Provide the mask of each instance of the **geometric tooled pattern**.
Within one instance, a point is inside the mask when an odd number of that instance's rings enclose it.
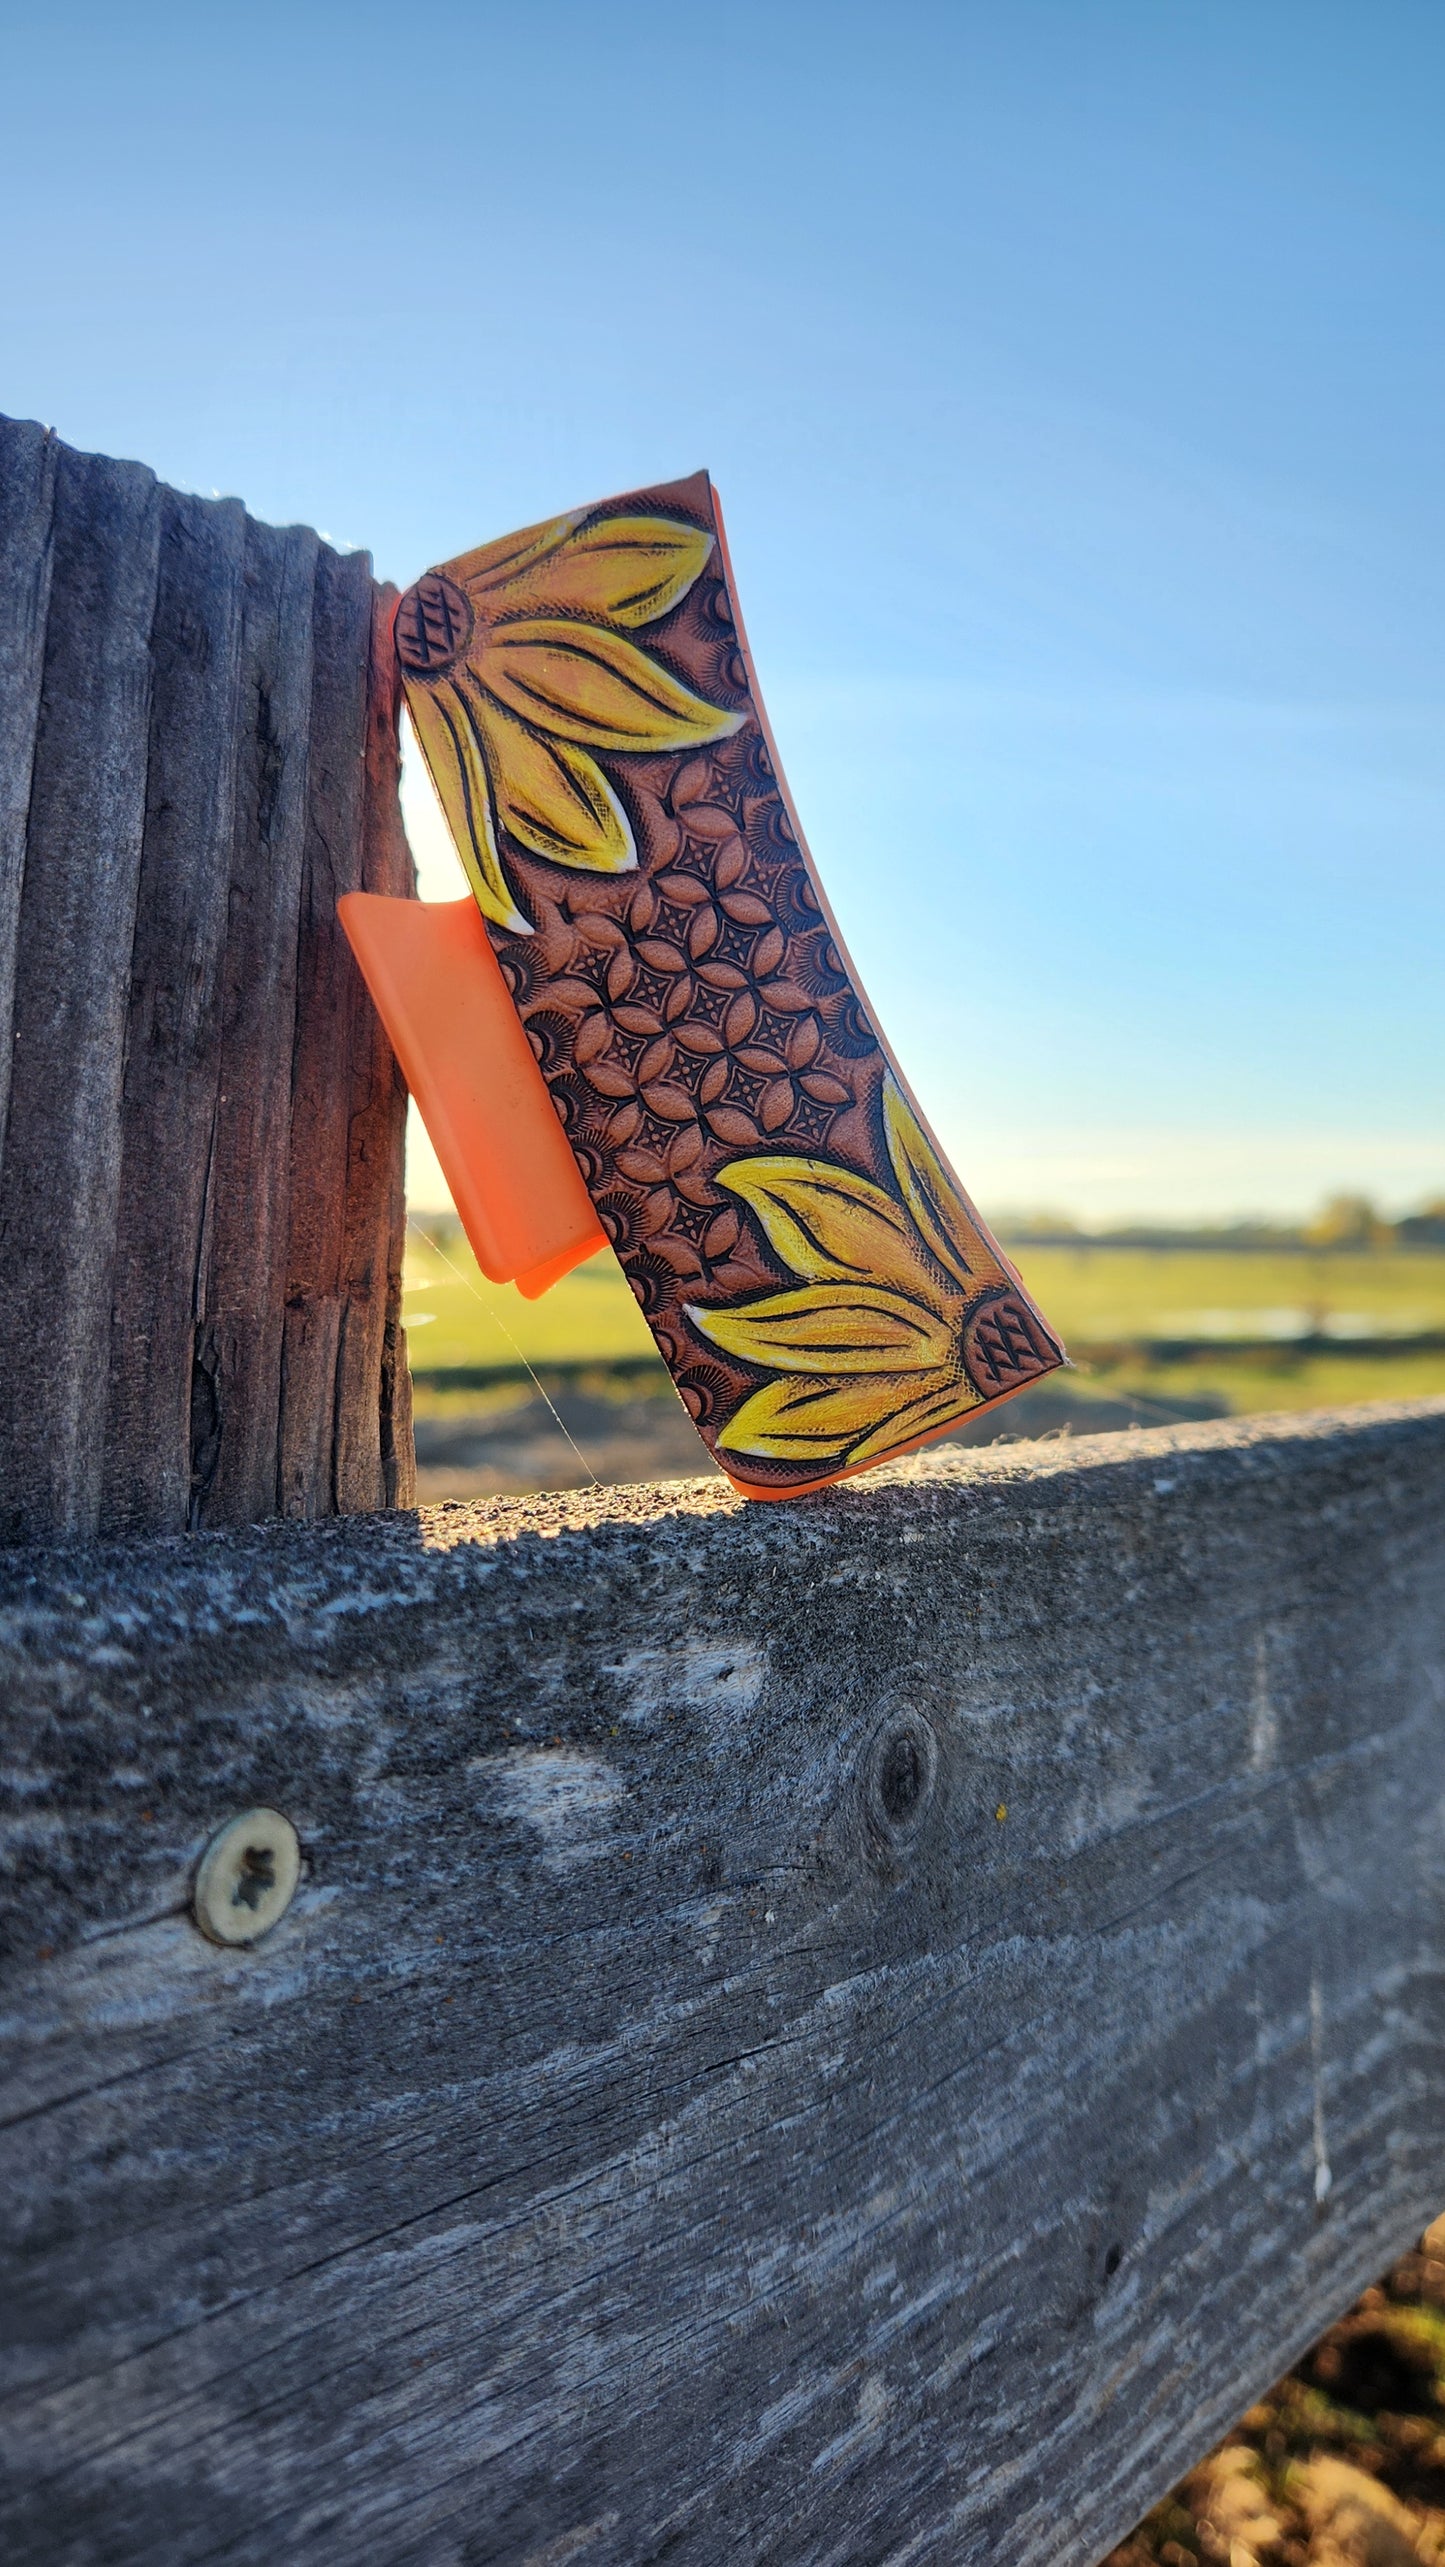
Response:
[[[778,900],[768,866],[759,862],[734,823],[722,841],[690,835],[699,812],[714,827],[724,804],[678,802],[683,829],[674,864],[629,885],[603,914],[589,906],[597,894],[575,888],[560,906],[575,913],[569,943],[555,922],[520,950],[513,945],[506,966],[523,1020],[579,1155],[593,1148],[607,1166],[607,1202],[601,1208],[613,1245],[638,1244],[690,1283],[719,1280],[729,1267],[740,1227],[699,1163],[708,1147],[734,1152],[777,1146],[815,1153],[826,1146],[837,1116],[854,1102],[855,1063],[845,1054],[835,1061],[827,1038],[829,1013],[837,1006],[825,954],[830,934],[814,902]],[[695,760],[689,783],[696,792],[713,773]],[[785,853],[790,872],[801,868],[795,847]]]
[[[985,1398],[994,1398],[1053,1368],[1058,1363],[1058,1352],[1045,1337],[1025,1304],[1014,1294],[1004,1290],[983,1300],[971,1315],[964,1335],[963,1360],[969,1379]]]

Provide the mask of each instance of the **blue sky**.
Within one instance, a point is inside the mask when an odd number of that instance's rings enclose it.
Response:
[[[1364,1185],[1395,1206],[1445,1188],[1445,1064],[1440,992],[1445,775],[1441,453],[1445,451],[1445,16],[1433,0],[1037,0],[922,6],[485,5],[86,8],[2,6],[0,408],[50,420],[71,443],[141,456],[180,486],[238,492],[259,515],[311,521],[397,578],[535,516],[706,463],[723,493],[750,636],[795,793],[858,965],[924,1102],[985,1205],[1185,1214],[1304,1208],[1332,1187]]]

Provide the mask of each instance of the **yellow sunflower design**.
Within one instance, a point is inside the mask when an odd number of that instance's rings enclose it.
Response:
[[[587,521],[583,513],[558,518],[470,553],[425,576],[403,598],[397,612],[396,645],[410,718],[480,907],[487,918],[516,935],[533,932],[515,899],[500,850],[504,831],[523,849],[559,865],[615,875],[637,866],[637,850],[626,812],[592,752],[633,754],[689,750],[728,737],[748,718],[706,703],[627,636],[671,610],[694,584],[714,549],[711,532],[661,517],[625,514]]]
[[[796,1464],[853,1468],[937,1431],[1062,1359],[978,1225],[893,1079],[883,1089],[883,1123],[897,1194],[832,1161],[780,1155],[736,1159],[720,1167],[715,1178],[752,1210],[776,1256],[800,1280],[798,1286],[733,1307],[688,1306],[687,1315],[697,1332],[727,1354],[780,1376],[745,1398],[717,1439],[721,1451]],[[969,1363],[984,1373],[987,1389],[970,1377]]]

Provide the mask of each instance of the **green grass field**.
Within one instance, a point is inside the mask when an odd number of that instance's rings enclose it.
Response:
[[[1445,1332],[1445,1252],[1387,1250],[1365,1253],[1170,1250],[1069,1245],[1019,1249],[1024,1278],[1074,1354],[1078,1392],[1134,1399],[1145,1419],[1152,1404],[1208,1398],[1238,1413],[1445,1394],[1445,1352],[1388,1350],[1388,1338]],[[412,1364],[423,1375],[507,1373],[523,1363],[539,1367],[644,1365],[655,1358],[650,1336],[616,1264],[605,1254],[576,1270],[536,1303],[483,1281],[461,1236],[439,1245],[414,1225],[409,1241],[405,1308]],[[1179,1361],[1148,1352],[1148,1342],[1185,1337],[1214,1341]],[[1304,1330],[1343,1336],[1338,1350],[1297,1352],[1287,1338]],[[442,1381],[422,1394],[426,1404],[451,1397]],[[1342,1340],[1369,1337],[1369,1352]]]
[[[1373,1252],[1265,1251],[1046,1246],[1010,1250],[1035,1297],[1068,1339],[1094,1344],[1174,1337],[1287,1336],[1310,1331],[1352,1335],[1445,1333],[1445,1252],[1389,1249]]]
[[[1445,1394],[1445,1351],[1390,1350],[1390,1339],[1445,1333],[1445,1255],[1437,1251],[1281,1252],[1044,1247],[1017,1252],[1024,1277],[1074,1353],[1079,1391],[1132,1399],[1146,1423],[1152,1403],[1213,1400],[1240,1414]],[[1214,1339],[1177,1360],[1146,1351],[1148,1342],[1172,1338]],[[1305,1332],[1340,1338],[1338,1351],[1299,1351],[1288,1340]]]
[[[448,1238],[441,1249],[413,1223],[408,1235],[404,1309],[412,1364],[417,1370],[504,1370],[517,1365],[608,1364],[656,1359],[653,1341],[613,1256],[605,1251],[565,1277],[538,1301],[525,1301],[512,1285],[492,1285],[481,1276],[463,1237]]]

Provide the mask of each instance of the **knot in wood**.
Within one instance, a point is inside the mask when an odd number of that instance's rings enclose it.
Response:
[[[874,1834],[887,1844],[897,1845],[908,1842],[919,1829],[934,1794],[938,1762],[937,1740],[929,1723],[914,1711],[905,1711],[891,1716],[872,1740],[865,1762],[863,1782],[866,1813]]]

